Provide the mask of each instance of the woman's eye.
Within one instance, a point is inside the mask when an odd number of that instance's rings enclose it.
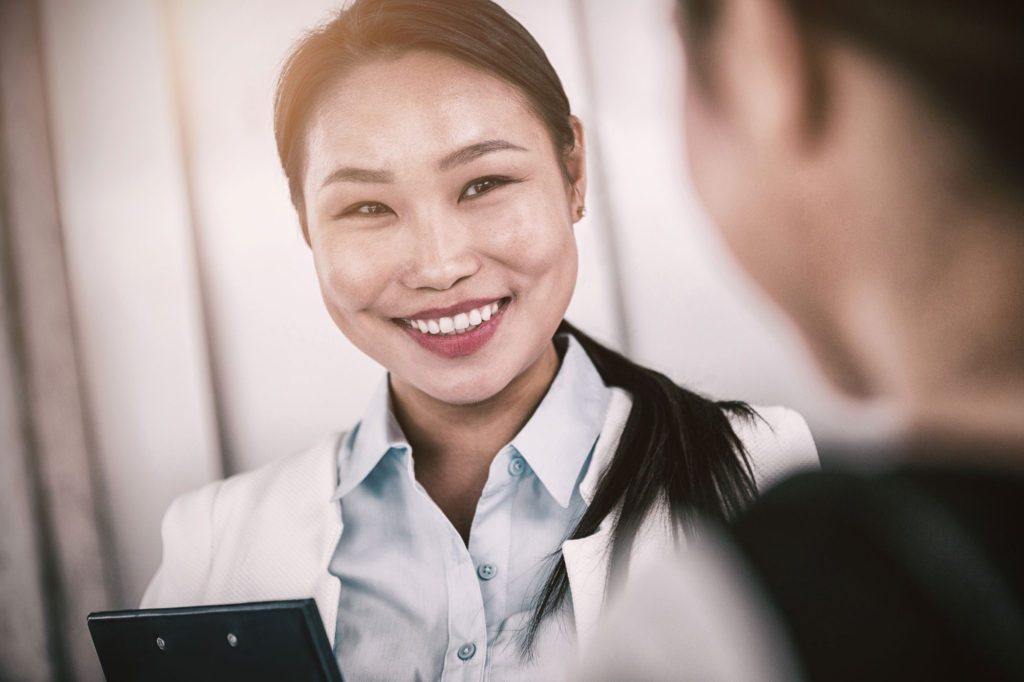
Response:
[[[470,198],[484,194],[500,186],[519,181],[510,178],[497,176],[489,176],[474,180],[467,185],[460,198]]]
[[[390,208],[383,204],[376,202],[365,202],[350,206],[342,211],[337,217],[360,216],[367,216],[374,217],[388,214],[393,212]]]

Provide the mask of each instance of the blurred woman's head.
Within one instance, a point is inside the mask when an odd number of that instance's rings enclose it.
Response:
[[[961,352],[965,364],[983,362],[1009,350],[978,345],[981,336],[964,341],[963,308],[986,309],[989,321],[1013,311],[990,309],[995,290],[1020,286],[1018,276],[1004,270],[997,255],[1024,247],[1020,200],[1024,174],[1024,99],[1019,93],[1024,77],[1024,12],[1020,4],[993,0],[678,0],[678,20],[687,56],[686,115],[687,149],[696,189],[740,262],[797,322],[824,369],[836,383],[855,395],[905,394],[923,383],[915,359],[939,357],[938,346],[970,341],[978,348]],[[987,322],[979,317],[971,326],[980,330]]]
[[[586,182],[582,134],[556,75],[539,46],[513,18],[488,0],[448,0],[426,3],[409,0],[359,0],[299,43],[286,63],[279,85],[274,119],[278,148],[303,230],[312,250],[324,300],[334,321],[355,345],[389,369],[395,392],[414,391],[448,403],[466,404],[487,400],[515,382],[548,381],[553,370],[551,339],[563,316],[575,285],[577,258],[573,227],[581,212]]]

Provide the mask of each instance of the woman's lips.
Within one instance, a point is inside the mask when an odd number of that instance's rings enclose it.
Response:
[[[399,321],[405,329],[422,347],[446,358],[451,358],[468,355],[477,351],[490,340],[497,328],[509,302],[508,298],[477,304],[476,300],[469,304],[476,307],[470,307],[465,304],[444,310],[444,312],[465,311],[437,317],[404,318]],[[431,309],[425,313],[435,313]]]

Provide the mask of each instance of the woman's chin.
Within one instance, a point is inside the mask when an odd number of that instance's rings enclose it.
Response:
[[[434,399],[453,406],[470,406],[485,403],[497,396],[504,389],[508,382],[501,384],[489,381],[481,382],[478,376],[476,381],[465,384],[450,386],[438,387],[430,394]]]

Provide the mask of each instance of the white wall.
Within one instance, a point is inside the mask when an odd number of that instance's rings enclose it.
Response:
[[[271,108],[274,79],[288,45],[335,4],[322,0],[242,2],[235,0],[44,0],[44,29],[61,209],[90,403],[107,480],[128,602],[136,601],[159,558],[158,517],[174,495],[219,475],[221,443],[235,468],[248,468],[302,447],[326,431],[351,426],[382,371],[346,342],[323,312],[308,251],[302,241],[273,146]],[[804,411],[821,441],[854,438],[860,432],[810,368],[787,325],[734,269],[694,199],[683,168],[677,100],[680,61],[665,1],[515,0],[504,3],[545,46],[591,136],[589,216],[578,225],[583,254],[581,281],[569,318],[687,384],[717,396],[787,404]],[[621,272],[625,320],[616,318],[616,271]]]
[[[170,497],[220,474],[212,406],[188,214],[156,3],[131,0],[48,0],[43,3],[43,41],[46,49],[54,156],[66,253],[94,434],[104,470],[126,591],[134,599],[159,558],[159,520]]]

